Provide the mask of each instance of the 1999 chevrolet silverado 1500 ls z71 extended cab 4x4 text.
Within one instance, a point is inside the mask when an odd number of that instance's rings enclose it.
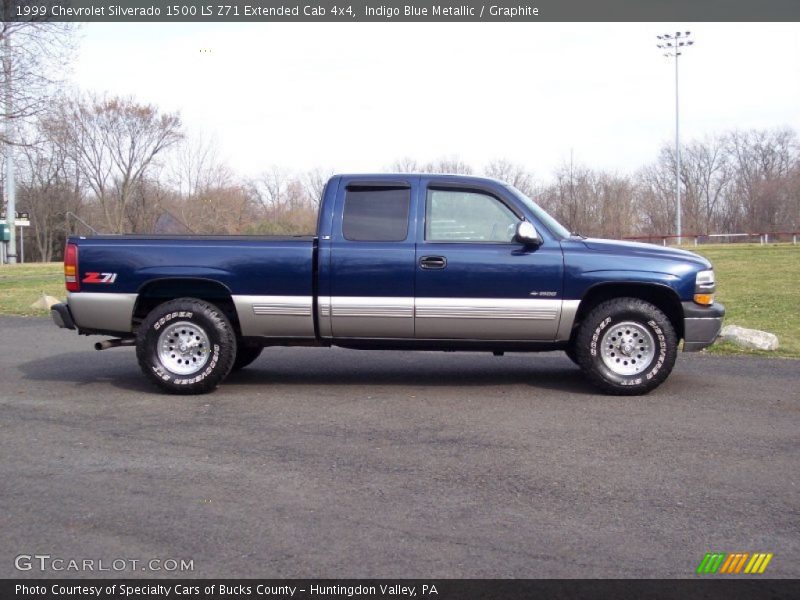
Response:
[[[214,389],[230,372],[254,361],[265,346],[294,345],[340,346],[361,349],[520,351],[564,350],[596,386],[613,394],[642,394],[660,385],[672,370],[681,338],[686,352],[712,345],[720,329],[725,308],[714,302],[715,280],[709,261],[690,252],[651,245],[583,238],[572,234],[517,189],[494,180],[464,176],[391,174],[332,176],[321,197],[317,237],[176,236],[104,236],[68,238],[64,256],[68,301],[51,309],[56,324],[86,334],[116,335],[96,348],[133,344],[143,373],[167,392],[200,393]]]

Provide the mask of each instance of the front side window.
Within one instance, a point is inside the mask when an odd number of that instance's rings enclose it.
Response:
[[[477,192],[453,190],[428,190],[426,205],[425,240],[435,242],[512,242],[519,219],[509,208],[495,197]]]
[[[345,239],[352,241],[380,241],[393,242],[402,241],[407,238],[410,200],[410,188],[355,188],[347,190],[345,201],[342,226]]]

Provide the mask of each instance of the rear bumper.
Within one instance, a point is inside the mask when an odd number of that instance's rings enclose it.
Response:
[[[68,305],[63,303],[59,303],[51,306],[51,316],[55,324],[60,328],[70,329],[72,330],[76,329],[75,324],[70,311]]]
[[[693,302],[683,302],[684,320],[684,352],[695,352],[703,349],[713,344],[721,330],[725,309],[722,304],[716,303],[710,306],[701,306]]]

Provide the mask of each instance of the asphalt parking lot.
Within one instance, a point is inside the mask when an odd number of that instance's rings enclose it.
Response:
[[[132,348],[93,351],[94,340],[56,329],[48,320],[0,317],[0,532],[0,576],[171,576],[163,571],[109,573],[17,571],[15,556],[39,553],[67,559],[192,559],[191,577],[690,577],[706,552],[773,552],[768,575],[800,578],[800,361],[682,355],[668,382],[645,398],[599,396],[564,355],[368,352],[335,349],[273,348],[211,395],[179,398],[158,393],[140,374]]]

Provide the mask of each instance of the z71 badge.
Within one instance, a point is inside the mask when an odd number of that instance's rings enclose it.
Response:
[[[109,273],[87,272],[84,277],[82,281],[83,283],[106,284],[111,284],[115,282],[117,277],[117,273]]]

